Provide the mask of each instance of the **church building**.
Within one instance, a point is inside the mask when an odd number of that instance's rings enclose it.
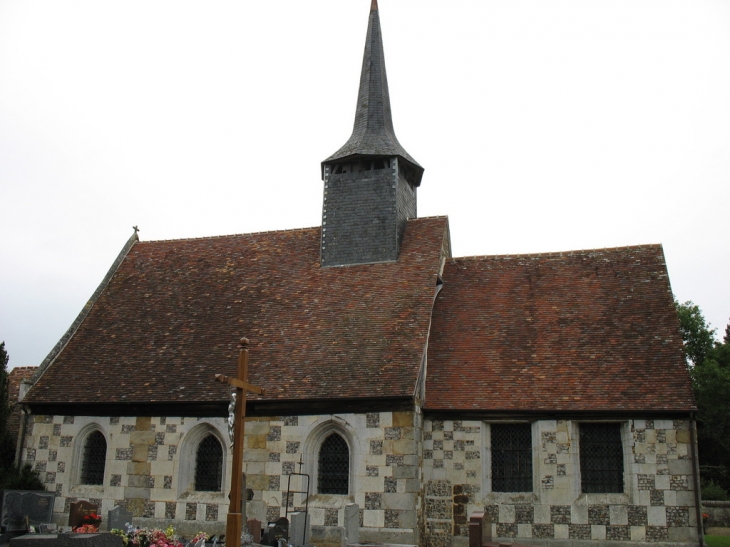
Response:
[[[22,401],[25,414],[19,433],[21,460],[32,464],[55,497],[55,518],[66,525],[70,502],[83,499],[97,503],[103,515],[119,505],[134,514],[135,524],[220,533],[225,530],[232,455],[228,430],[229,386],[214,380],[215,374],[236,375],[240,338],[250,339],[249,382],[265,389],[264,395],[248,395],[245,443],[246,518],[269,522],[306,508],[315,546],[342,545],[347,504],[358,505],[360,541],[438,547],[467,547],[469,515],[484,510],[491,518],[491,534],[500,541],[551,545],[621,543],[697,544],[701,528],[693,397],[662,246],[649,245],[543,254],[452,257],[448,217],[417,218],[417,195],[425,169],[399,144],[393,129],[377,2],[372,0],[353,133],[344,145],[322,162],[323,198],[321,227],[181,240],[140,241],[135,231],[86,307],[36,372]]]

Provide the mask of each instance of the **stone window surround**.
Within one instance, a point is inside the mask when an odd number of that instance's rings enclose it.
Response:
[[[330,496],[339,496],[343,498],[351,497],[356,491],[356,468],[361,458],[361,454],[358,440],[350,424],[338,416],[322,416],[310,426],[304,434],[303,457],[304,461],[303,472],[309,474],[311,478],[311,492],[315,493],[319,491],[317,482],[319,459],[319,452],[322,442],[332,433],[338,433],[346,442],[349,452],[349,480],[348,495],[327,494]]]
[[[576,496],[575,501],[580,501],[589,504],[598,504],[605,503],[607,497],[613,498],[614,503],[627,504],[633,504],[634,490],[631,471],[632,467],[632,454],[633,442],[631,428],[632,420],[604,419],[606,420],[569,420],[569,428],[571,440],[570,452],[572,471],[572,489]],[[621,428],[620,433],[622,445],[624,477],[624,493],[614,493],[606,494],[582,492],[580,464],[580,423],[619,423]]]
[[[211,495],[223,498],[227,495],[227,461],[229,454],[227,435],[211,421],[201,421],[192,428],[181,440],[178,447],[178,499],[184,498],[188,501],[193,501],[202,495],[205,501],[209,501]],[[205,437],[212,433],[221,444],[223,457],[222,462],[223,478],[220,491],[214,492],[198,492],[194,491],[196,458],[198,446]]]
[[[108,484],[108,478],[110,466],[109,458],[110,456],[110,435],[100,423],[96,422],[92,422],[87,424],[74,436],[72,452],[72,463],[70,477],[70,484],[73,492],[79,494],[97,495],[104,490],[104,486]],[[104,437],[107,444],[104,477],[102,485],[86,485],[81,483],[81,478],[84,450],[87,438],[93,431],[99,431]]]
[[[482,422],[481,426],[482,442],[482,491],[506,503],[510,501],[516,496],[534,496],[539,490],[539,467],[537,463],[539,443],[539,432],[538,421],[518,420],[510,420]],[[491,471],[492,466],[491,449],[491,430],[490,426],[492,423],[496,424],[525,423],[531,423],[532,445],[532,469],[533,479],[531,492],[521,492],[517,493],[505,492],[493,492],[492,488]]]

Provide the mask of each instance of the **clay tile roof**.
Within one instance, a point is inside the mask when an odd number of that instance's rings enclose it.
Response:
[[[513,411],[517,410],[558,411],[691,411],[695,405],[682,353],[682,344],[662,249],[656,245],[528,256],[479,257],[447,261],[443,275],[445,284],[435,305],[429,350],[426,409],[436,410]]]
[[[266,388],[266,400],[336,399],[346,397],[413,397],[425,346],[447,224],[446,217],[409,220],[398,262],[327,268],[319,267],[320,228],[197,239],[135,243],[76,332],[26,396],[24,403],[35,404],[227,402],[229,388],[214,381],[214,373],[235,375],[239,340],[243,335],[250,339],[250,382]]]

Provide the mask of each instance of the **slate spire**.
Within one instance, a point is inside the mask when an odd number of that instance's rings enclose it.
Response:
[[[400,145],[394,133],[384,59],[377,0],[372,0],[353,133],[342,148],[322,163],[322,177],[324,184],[320,265],[326,267],[397,261],[402,240],[409,220],[417,217],[417,191],[424,170]]]
[[[423,168],[410,156],[397,140],[393,127],[380,24],[377,0],[372,0],[369,18],[353,132],[349,139],[341,148],[322,163],[323,173],[325,165],[345,159],[360,156],[376,157],[381,156],[391,157],[396,156],[402,159],[406,170],[408,182],[416,187],[420,185],[423,172]]]

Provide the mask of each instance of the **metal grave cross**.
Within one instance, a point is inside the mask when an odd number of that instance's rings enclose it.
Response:
[[[215,374],[215,380],[233,386],[236,392],[236,398],[234,420],[233,459],[229,511],[227,516],[226,537],[232,546],[239,545],[243,527],[241,509],[243,456],[244,446],[244,431],[246,407],[246,396],[247,392],[264,395],[264,389],[248,383],[248,339],[242,338],[240,342],[240,348],[238,364],[238,377],[231,377],[220,374]]]

